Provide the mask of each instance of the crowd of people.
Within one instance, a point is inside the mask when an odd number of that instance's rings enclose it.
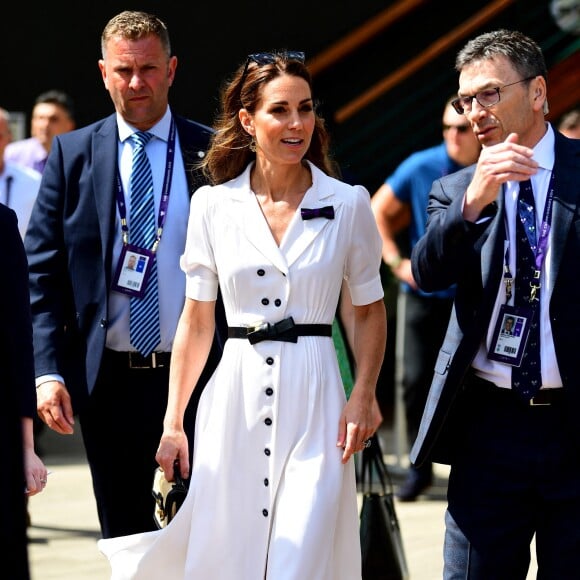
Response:
[[[34,100],[29,138],[12,141],[9,112],[0,108],[0,214],[10,276],[4,286],[6,311],[2,339],[10,404],[2,427],[15,444],[10,455],[11,472],[23,475],[2,482],[19,508],[16,528],[0,532],[19,557],[20,579],[30,577],[26,545],[27,497],[45,489],[49,475],[35,444],[34,420],[65,436],[81,429],[100,525],[99,550],[109,559],[113,579],[212,577],[223,579],[361,579],[361,563],[355,459],[383,423],[376,391],[388,338],[381,263],[387,264],[405,296],[404,389],[411,462],[407,478],[396,494],[400,501],[415,501],[433,482],[433,461],[450,464],[443,578],[526,578],[531,538],[536,536],[539,571],[549,578],[567,578],[577,562],[580,476],[574,418],[575,401],[575,270],[580,244],[575,231],[579,151],[577,110],[548,123],[547,68],[539,45],[519,32],[500,29],[471,39],[457,54],[458,92],[443,105],[442,141],[405,159],[372,195],[364,186],[346,182],[332,157],[329,133],[318,109],[304,52],[288,50],[253,53],[242,59],[220,90],[220,108],[212,127],[181,116],[169,104],[178,64],[165,23],[152,13],[124,11],[111,18],[102,32],[99,71],[114,108],[109,116],[77,129],[73,100],[61,90],[48,90]],[[187,499],[168,527],[156,530],[151,484],[157,465],[173,480],[176,469],[189,484]],[[354,372],[347,392],[332,330],[343,303],[348,304],[346,331]],[[131,502],[118,474],[131,473]],[[408,254],[399,243],[401,232],[409,236]]]

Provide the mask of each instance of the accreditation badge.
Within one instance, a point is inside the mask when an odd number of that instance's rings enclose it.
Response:
[[[520,367],[528,337],[531,323],[536,313],[536,309],[529,307],[518,307],[502,305],[492,337],[491,345],[488,354],[489,359],[513,366]]]
[[[119,261],[113,281],[112,290],[127,294],[133,297],[142,298],[144,295],[146,287],[155,258],[155,254],[149,250],[128,244],[124,246],[120,256]]]

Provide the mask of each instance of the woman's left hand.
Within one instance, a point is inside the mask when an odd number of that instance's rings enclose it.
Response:
[[[48,481],[48,472],[43,462],[32,448],[24,448],[24,455],[25,477],[25,493],[29,496],[35,495],[43,491]]]
[[[356,384],[350,397],[341,414],[339,425],[339,433],[337,443],[337,447],[343,448],[342,463],[346,463],[354,453],[362,451],[365,447],[368,440],[375,434],[383,419],[374,391],[370,392],[361,390]]]

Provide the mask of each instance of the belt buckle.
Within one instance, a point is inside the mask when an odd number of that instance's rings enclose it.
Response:
[[[270,329],[271,325],[267,322],[261,322],[247,327],[247,337],[251,345],[266,339],[270,334]]]
[[[537,397],[532,397],[529,401],[529,405],[532,406],[551,406],[551,401],[547,400],[545,401],[547,402],[536,402],[533,400]],[[547,392],[546,395],[547,396],[548,396]]]
[[[247,334],[261,330],[265,329],[269,326],[269,322],[259,321],[258,321],[251,324],[249,324],[246,328]]]
[[[129,368],[134,369],[145,369],[156,368],[157,364],[155,352],[151,353],[150,357],[144,357],[136,352],[129,351]],[[149,358],[151,362],[148,362]]]

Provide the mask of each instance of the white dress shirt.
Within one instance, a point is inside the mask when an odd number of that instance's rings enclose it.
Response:
[[[156,351],[167,352],[171,351],[178,320],[183,307],[185,294],[185,276],[179,267],[179,260],[185,246],[190,200],[184,166],[178,136],[176,131],[175,158],[166,219],[160,243],[156,255],[158,270],[158,285],[160,309],[161,342]],[[146,145],[146,152],[150,161],[153,175],[156,221],[158,217],[166,164],[167,144],[172,117],[169,107],[163,118],[148,131],[156,136]],[[129,318],[130,298],[122,293],[111,291],[109,297],[109,324],[106,343],[106,347],[120,351],[133,351],[129,337]],[[130,217],[130,194],[129,183],[132,165],[132,145],[129,137],[137,130],[117,115],[119,137],[118,150],[118,160],[127,210],[127,217]],[[116,236],[112,261],[113,276],[117,267],[123,244],[119,211],[117,205]]]
[[[33,207],[39,190],[41,179],[41,174],[36,171],[20,165],[10,162],[6,162],[3,173],[0,176],[0,202],[14,210],[17,215],[20,234],[24,238]]]
[[[542,388],[562,387],[562,381],[557,364],[549,314],[549,301],[548,288],[552,287],[551,280],[551,237],[550,235],[541,275],[540,306]],[[536,208],[536,231],[540,231],[540,227],[555,159],[554,147],[555,137],[551,125],[547,123],[547,132],[534,148],[533,158],[539,165],[537,173],[531,177],[532,186]],[[500,387],[511,388],[511,366],[488,359],[487,354],[490,347],[495,326],[501,305],[505,303],[506,296],[503,278],[498,289],[498,293],[485,342],[481,345],[472,365],[479,376],[494,383]],[[519,182],[507,182],[503,189],[508,239],[505,243],[505,249],[509,249],[509,266],[511,273],[515,278],[515,227],[517,215],[516,209],[519,192]],[[509,304],[513,305],[513,295]]]

